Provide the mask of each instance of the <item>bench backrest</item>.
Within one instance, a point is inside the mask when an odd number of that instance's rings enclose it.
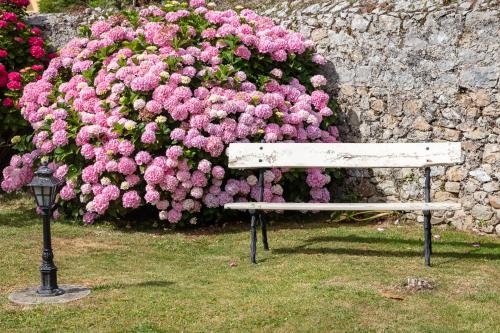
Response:
[[[377,168],[424,167],[438,165],[453,165],[461,162],[461,142],[441,142],[439,143],[231,143],[226,152],[229,158],[229,168],[240,169],[285,167],[302,168],[318,167],[331,168]]]

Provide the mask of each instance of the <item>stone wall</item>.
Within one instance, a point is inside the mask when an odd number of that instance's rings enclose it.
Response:
[[[460,141],[463,145],[464,165],[446,168],[442,167],[432,168],[432,200],[448,200],[462,202],[463,210],[456,212],[435,213],[432,222],[437,224],[449,222],[460,228],[473,228],[488,232],[500,232],[500,198],[499,193],[500,167],[500,96],[499,92],[500,58],[500,34],[499,3],[491,1],[459,1],[447,6],[431,1],[395,1],[391,2],[361,1],[313,1],[296,0],[283,2],[262,12],[288,27],[300,31],[312,39],[329,62],[327,72],[332,81],[330,89],[338,97],[342,110],[341,137],[344,142],[399,142]],[[421,200],[423,181],[421,170],[352,170],[346,182],[347,187],[371,201],[402,200]],[[422,215],[409,214],[421,222]]]
[[[338,99],[341,107],[340,128],[344,142],[397,142],[460,141],[463,145],[463,164],[447,168],[441,167],[432,168],[432,200],[448,200],[462,202],[463,210],[456,212],[434,213],[432,223],[450,223],[459,228],[500,233],[500,118],[499,67],[500,3],[496,1],[443,1],[438,1],[389,1],[291,0],[286,1],[263,1],[256,9],[290,28],[300,31],[315,41],[319,50],[330,62],[324,69],[331,82],[329,89]],[[378,170],[351,170],[339,195],[355,192],[367,201],[408,200],[422,200],[423,172],[415,169],[395,170]],[[59,47],[76,33],[78,24],[97,18],[102,13],[88,12],[81,16],[45,15],[32,17],[32,21],[49,30],[48,37]],[[408,217],[422,221],[421,214],[408,214]]]

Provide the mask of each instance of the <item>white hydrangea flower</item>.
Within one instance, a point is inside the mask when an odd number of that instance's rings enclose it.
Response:
[[[280,196],[283,195],[283,189],[281,185],[277,184],[275,186],[274,184],[271,188],[272,193]]]
[[[136,128],[137,123],[131,120],[127,120],[124,125],[125,129],[130,130],[132,130]]]
[[[92,212],[95,210],[94,202],[92,201],[91,201],[87,203],[86,208],[87,211]]]
[[[158,116],[157,118],[156,116],[155,122],[160,124],[161,123],[165,123],[167,121],[167,117],[163,116]]]
[[[134,101],[133,106],[135,110],[141,110],[145,107],[146,103],[143,99],[138,99]]]
[[[105,177],[101,178],[101,181],[100,181],[102,185],[106,186],[111,184],[111,180],[107,177]]]
[[[160,77],[164,79],[169,79],[170,75],[167,71],[163,71],[160,73]]]
[[[252,175],[248,176],[246,180],[249,185],[251,186],[255,186],[258,182],[258,180],[256,176]]]
[[[227,113],[223,110],[218,110],[216,114],[218,118],[222,118],[221,119],[226,117],[227,115]]]

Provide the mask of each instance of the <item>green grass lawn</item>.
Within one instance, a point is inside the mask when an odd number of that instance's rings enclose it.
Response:
[[[116,229],[109,225],[81,226],[68,223],[53,223],[55,259],[59,269],[59,282],[63,284],[82,284],[92,288],[92,295],[82,300],[64,305],[21,306],[10,303],[6,297],[14,290],[39,283],[38,269],[41,245],[41,222],[31,211],[32,202],[21,197],[0,200],[0,332],[251,332],[500,332],[500,239],[435,228],[434,232],[442,237],[434,242],[433,268],[424,268],[422,254],[422,230],[418,226],[386,224],[383,232],[377,231],[379,224],[335,224],[319,221],[317,216],[303,220],[274,222],[269,231],[271,252],[258,251],[259,264],[251,265],[248,258],[249,236],[246,224],[234,223],[223,228],[197,229],[186,231],[141,232]],[[420,277],[432,282],[435,287],[428,291],[409,291],[403,287],[408,277]],[[474,242],[479,242],[481,247],[472,247]]]

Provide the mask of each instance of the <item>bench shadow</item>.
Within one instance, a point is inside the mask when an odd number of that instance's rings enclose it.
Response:
[[[281,248],[273,249],[273,253],[284,254],[328,254],[345,255],[362,256],[385,257],[423,257],[423,251],[400,251],[378,250],[365,249],[345,248],[328,248],[324,247],[320,248],[315,248],[296,247],[292,248]],[[442,252],[434,248],[434,252],[431,257],[455,258],[458,259],[477,259],[496,260],[500,260],[500,256],[495,254],[487,254],[474,252],[474,250],[462,253],[456,252]]]
[[[410,239],[394,239],[349,235],[347,236],[334,236],[314,237],[307,240],[301,245],[293,247],[274,248],[272,251],[278,254],[327,254],[380,257],[423,257],[423,251],[407,250],[384,250],[335,247],[335,242],[342,242],[372,244],[402,244],[412,246],[423,246],[423,241]],[[434,250],[433,257],[440,257],[454,259],[475,259],[500,260],[500,253],[480,253],[480,248],[471,248],[472,244],[467,242],[447,241],[434,241]],[[492,243],[480,243],[481,248],[495,249],[500,249],[499,245]],[[456,251],[441,251],[438,245],[461,247]],[[307,246],[327,242],[333,243],[331,247],[320,247],[310,248]]]
[[[345,236],[328,236],[314,237],[309,239],[304,242],[310,244],[325,242],[341,242],[358,243],[375,244],[379,243],[390,244],[421,245],[423,245],[423,240],[411,239],[396,239],[380,237],[371,237],[352,235]],[[433,240],[434,244],[450,245],[451,246],[471,247],[473,243],[454,241]],[[481,248],[487,248],[500,249],[500,245],[492,243],[485,243],[479,242]]]

